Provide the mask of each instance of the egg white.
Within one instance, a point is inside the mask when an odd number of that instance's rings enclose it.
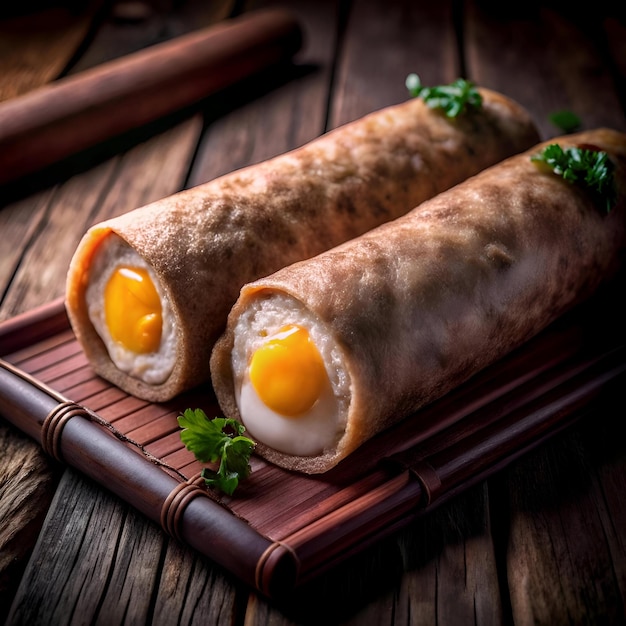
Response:
[[[166,380],[174,367],[176,356],[176,324],[171,305],[166,293],[151,267],[139,254],[117,235],[111,233],[104,238],[95,253],[90,267],[86,297],[89,319],[103,342],[112,361],[118,369],[149,384],[160,384]],[[106,285],[112,274],[120,265],[146,269],[153,283],[161,301],[162,311],[162,334],[159,349],[152,353],[139,354],[128,349],[111,337],[105,318],[104,294]]]
[[[342,363],[340,350],[334,343],[328,330],[298,300],[283,294],[274,293],[255,299],[239,318],[234,330],[234,345],[231,359],[232,363],[236,401],[242,422],[253,439],[281,452],[301,456],[315,456],[334,446],[344,432],[349,398],[349,380]],[[321,354],[329,380],[321,396],[309,411],[296,417],[287,417],[270,410],[258,396],[249,378],[248,367],[252,355],[266,340],[288,324],[298,325],[306,329]]]

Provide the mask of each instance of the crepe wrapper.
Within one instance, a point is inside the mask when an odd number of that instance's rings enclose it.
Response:
[[[309,260],[295,264],[245,286],[230,315],[226,332],[217,343],[212,356],[213,385],[224,415],[241,420],[234,395],[231,355],[234,324],[254,299],[275,291],[293,296],[329,328],[334,342],[341,349],[351,381],[346,429],[334,447],[315,457],[286,455],[257,442],[257,453],[279,466],[308,473],[326,472],[374,435],[445,394],[525,342],[592,293],[621,266],[625,240],[626,183],[626,135],[609,129],[597,129],[548,141],[492,167],[432,199],[406,215]],[[596,203],[589,192],[530,160],[548,143],[606,150],[615,166],[618,201],[610,212]]]
[[[225,328],[226,318],[243,285],[287,265],[315,255],[409,211],[418,204],[488,166],[533,145],[539,138],[529,114],[517,103],[497,93],[481,89],[484,102],[481,110],[470,110],[453,120],[416,99],[378,111],[330,132],[296,150],[234,172],[91,227],[81,240],[69,267],[66,294],[67,311],[76,336],[96,372],[125,391],[148,401],[163,401],[210,379],[209,360],[214,343]],[[116,367],[88,318],[85,295],[91,260],[98,246],[112,232],[120,236],[152,266],[172,302],[178,330],[176,366],[164,383],[150,385],[126,374]]]

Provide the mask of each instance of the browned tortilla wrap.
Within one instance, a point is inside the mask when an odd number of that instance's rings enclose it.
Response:
[[[334,343],[340,348],[351,381],[346,426],[333,447],[316,456],[306,457],[280,453],[259,442],[257,452],[279,466],[311,473],[325,472],[378,432],[449,391],[539,332],[564,312],[587,297],[617,269],[626,239],[626,135],[612,130],[598,129],[552,140],[494,166],[430,200],[408,214],[318,256],[293,265],[245,286],[229,317],[227,330],[217,343],[212,356],[212,378],[217,397],[226,416],[241,419],[234,399],[231,357],[235,322],[255,300],[273,293],[289,293],[330,329]],[[530,161],[530,156],[549,143],[596,148],[606,151],[614,165],[619,201],[609,213],[588,192]]]
[[[379,111],[339,128],[298,149],[158,201],[92,227],[80,242],[69,268],[66,296],[67,311],[76,336],[97,373],[133,395],[152,401],[162,401],[209,379],[209,356],[215,341],[224,328],[226,317],[242,285],[296,261],[308,258],[407,212],[416,205],[499,160],[528,148],[538,140],[536,128],[525,110],[507,97],[483,89],[483,110],[472,110],[453,120],[416,99]],[[85,296],[92,257],[102,240],[114,233],[120,236],[153,267],[173,307],[178,329],[176,365],[167,379],[159,384],[148,384],[117,369],[88,317]]]

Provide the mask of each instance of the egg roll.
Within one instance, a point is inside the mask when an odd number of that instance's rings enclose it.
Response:
[[[209,363],[212,346],[224,329],[228,313],[245,283],[317,254],[411,210],[416,205],[495,162],[525,149],[537,141],[537,130],[527,111],[512,99],[481,88],[482,105],[451,118],[417,98],[380,110],[336,129],[292,151],[233,172],[92,226],[81,239],[69,266],[66,287],[66,309],[76,337],[96,373],[132,395],[151,401],[165,401],[210,379]]]
[[[414,210],[341,245],[245,285],[228,318],[226,331],[216,344],[211,358],[212,384],[224,415],[242,422],[261,456],[283,468],[314,474],[329,470],[370,438],[441,397],[534,336],[567,311],[590,296],[619,269],[625,251],[626,135],[612,129],[600,128],[549,140],[491,167],[427,201]],[[612,163],[615,197],[610,211],[599,203],[597,194],[564,178],[534,157],[552,144],[563,150],[588,151]]]

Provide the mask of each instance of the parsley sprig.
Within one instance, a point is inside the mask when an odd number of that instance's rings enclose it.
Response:
[[[539,154],[531,156],[532,161],[544,164],[551,168],[554,172],[568,182],[582,185],[592,194],[597,202],[604,206],[607,213],[611,210],[616,201],[616,190],[614,182],[614,166],[607,153],[602,151],[575,147],[562,148],[558,143],[547,145]]]
[[[193,452],[197,460],[201,462],[220,463],[217,471],[207,468],[203,468],[202,475],[207,486],[216,488],[229,495],[233,494],[240,481],[248,477],[251,472],[249,460],[256,443],[243,435],[245,427],[236,420],[216,417],[210,420],[202,409],[187,409],[178,418],[178,424],[183,429],[180,434],[181,439],[189,451]]]
[[[581,126],[581,119],[574,113],[568,110],[560,110],[549,115],[550,120],[561,132],[566,134],[576,132]]]
[[[457,116],[469,107],[478,109],[482,106],[482,96],[472,82],[460,78],[448,85],[429,87],[423,86],[418,74],[412,73],[407,76],[405,83],[411,97],[421,97],[429,107],[442,109],[448,117],[452,118]]]

